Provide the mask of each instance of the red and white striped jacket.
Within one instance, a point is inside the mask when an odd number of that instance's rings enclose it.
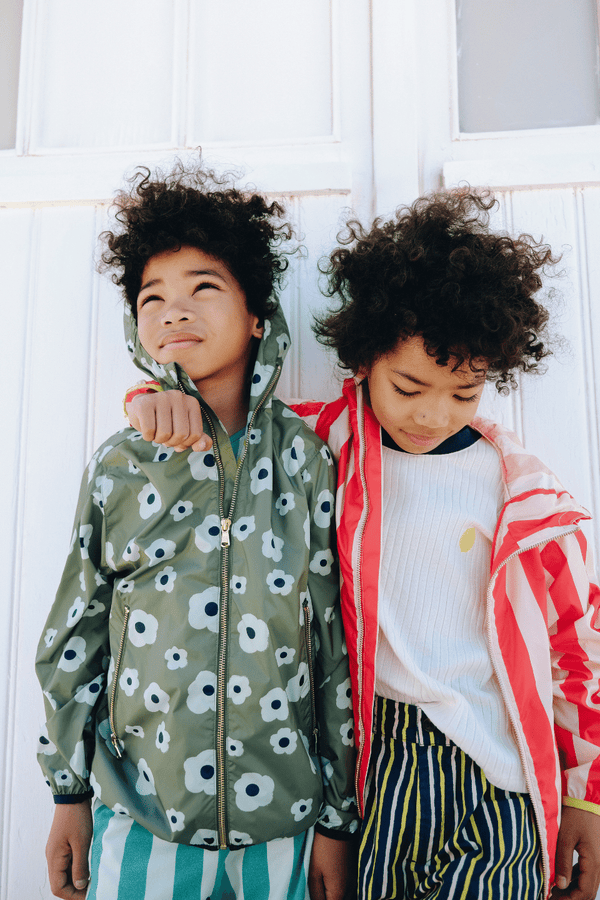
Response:
[[[600,813],[600,591],[593,572],[591,556],[579,523],[590,515],[573,500],[550,471],[535,457],[526,453],[516,436],[497,424],[476,417],[471,425],[496,447],[501,459],[506,498],[495,532],[488,589],[486,623],[489,650],[515,734],[542,841],[546,887],[552,885],[561,803]],[[348,378],[341,398],[329,403],[297,403],[293,407],[330,446],[338,461],[337,525],[342,583],[342,607],[352,675],[358,756],[356,779],[357,798],[362,813],[371,745],[378,619],[378,594],[382,518],[381,429],[357,382]]]

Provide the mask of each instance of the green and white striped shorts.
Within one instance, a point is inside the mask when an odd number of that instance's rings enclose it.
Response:
[[[307,879],[314,827],[292,838],[285,838],[234,850],[207,850],[197,847],[163,841],[150,833],[127,815],[116,813],[97,800],[94,807],[94,832],[91,854],[91,877],[87,900],[268,900],[308,900]]]

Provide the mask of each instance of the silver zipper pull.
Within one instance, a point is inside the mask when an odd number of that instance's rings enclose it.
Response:
[[[117,735],[115,733],[111,733],[111,742],[113,745],[116,752],[118,758],[121,759],[123,755]]]
[[[230,547],[230,536],[231,520],[227,518],[223,518],[221,521],[221,547]]]

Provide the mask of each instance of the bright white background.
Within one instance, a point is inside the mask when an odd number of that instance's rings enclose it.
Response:
[[[559,328],[570,344],[544,378],[527,380],[518,396],[500,400],[490,395],[484,407],[514,427],[582,502],[600,515],[598,412],[600,400],[600,125],[460,133],[455,0],[108,0],[95,4],[72,0],[25,0],[14,145],[0,152],[0,261],[5,365],[9,381],[3,392],[0,495],[3,578],[0,639],[0,897],[4,900],[49,898],[43,851],[52,806],[33,754],[43,714],[33,670],[34,651],[64,563],[81,471],[96,445],[123,424],[121,402],[124,389],[140,377],[127,359],[121,335],[121,302],[111,282],[95,273],[96,236],[106,226],[110,197],[136,163],[164,164],[200,145],[214,166],[243,168],[243,181],[285,200],[308,251],[290,272],[283,298],[294,340],[280,394],[298,397],[333,397],[339,388],[331,363],[310,334],[311,313],[325,305],[318,287],[317,262],[330,248],[348,207],[366,222],[431,189],[464,181],[496,187],[500,201],[497,224],[543,237],[564,253]]]

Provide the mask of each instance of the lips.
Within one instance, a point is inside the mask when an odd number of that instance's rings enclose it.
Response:
[[[436,443],[441,440],[444,436],[436,436],[420,434],[415,434],[404,432],[409,440],[414,444],[418,446],[429,446]]]
[[[201,338],[197,335],[192,333],[180,332],[182,333],[174,333],[165,336],[161,342],[160,347],[162,348],[168,345],[176,344],[195,343],[201,342]]]

